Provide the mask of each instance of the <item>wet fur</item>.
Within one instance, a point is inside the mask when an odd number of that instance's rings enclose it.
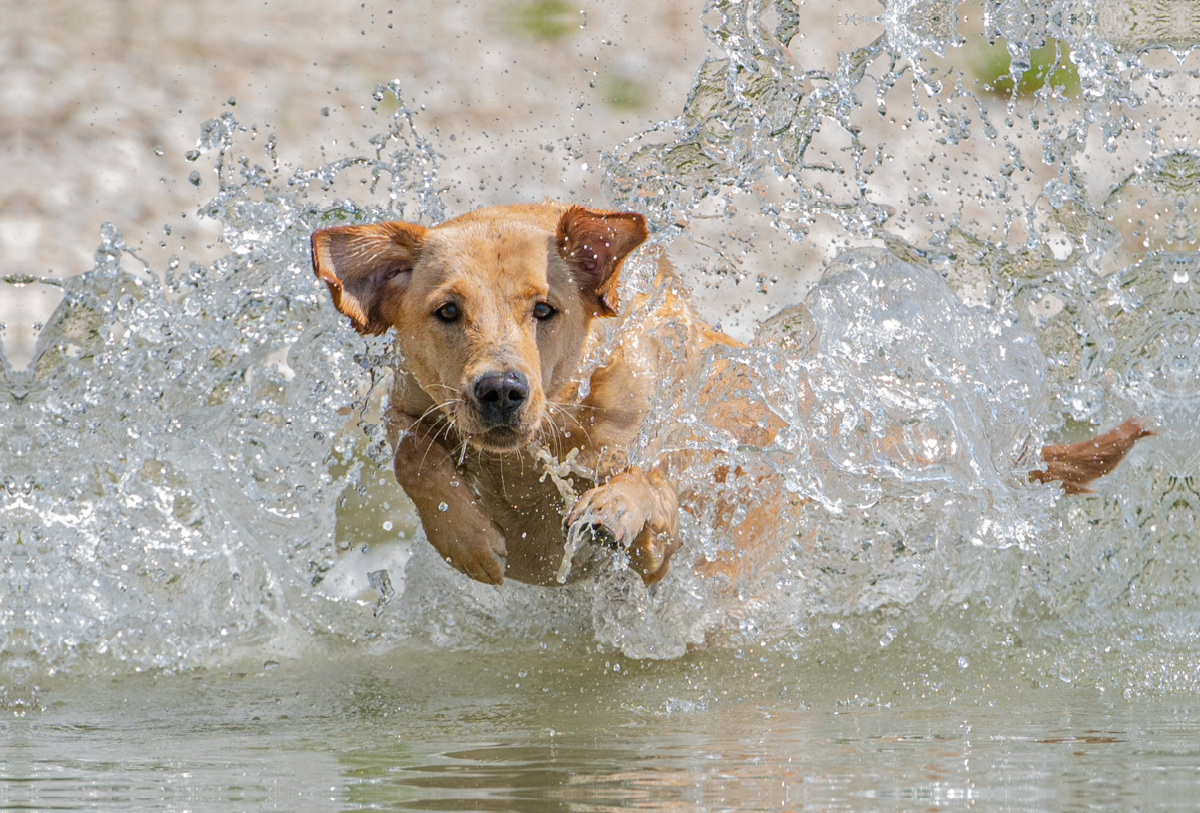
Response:
[[[609,545],[627,550],[631,566],[650,584],[664,576],[678,544],[680,497],[666,462],[649,472],[629,465],[625,451],[641,429],[656,387],[695,366],[709,346],[738,343],[699,322],[664,255],[657,255],[657,287],[666,294],[630,309],[641,321],[622,331],[598,368],[586,373],[581,364],[603,342],[603,321],[619,313],[618,284],[622,262],[647,236],[641,215],[548,204],[479,209],[432,228],[397,222],[321,229],[311,237],[315,274],[327,283],[334,303],[361,333],[380,334],[393,328],[405,368],[397,371],[386,419],[395,454],[395,476],[415,504],[428,539],[448,563],[478,581],[499,584],[506,577],[534,584],[555,585],[568,535],[592,529]],[[1133,421],[1084,443],[1043,448],[1046,470],[1032,473],[1031,479],[1062,482],[1067,493],[1084,492],[1088,483],[1111,470],[1147,429]],[[740,548],[728,559],[699,566],[709,576],[753,566],[778,510],[763,504],[732,530]],[[714,417],[746,443],[761,443],[772,430],[726,391],[719,373],[703,384],[721,405]],[[547,472],[539,451],[593,473],[571,505]],[[527,392],[514,384],[502,393],[520,405],[499,424],[480,394],[481,383],[501,375],[528,383]],[[651,327],[676,325],[684,337],[685,357],[671,356],[674,376],[658,368],[667,355]],[[598,559],[585,546],[571,568],[569,580],[585,577]],[[584,375],[589,376],[586,398],[578,397]],[[542,305],[554,311],[550,318],[537,317]]]

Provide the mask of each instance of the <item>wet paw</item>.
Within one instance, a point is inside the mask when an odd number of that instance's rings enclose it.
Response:
[[[680,544],[669,534],[657,533],[651,528],[648,514],[637,502],[618,490],[606,485],[595,488],[585,494],[568,514],[565,523],[568,533],[568,547],[578,551],[586,541],[624,551],[628,554],[630,565],[649,584],[665,576],[667,561]]]
[[[447,556],[447,561],[454,567],[474,580],[487,584],[498,585],[503,582],[506,563],[505,557],[498,555],[491,551],[485,552],[472,552],[472,555],[455,560]]]
[[[485,517],[479,515],[477,523],[465,523],[447,527],[426,525],[425,530],[430,542],[449,565],[473,579],[486,584],[499,585],[504,581],[507,552],[503,535],[497,526]]]
[[[648,521],[645,513],[623,494],[606,485],[596,487],[585,493],[567,515],[564,523],[571,537],[578,537],[590,531],[597,542],[616,548],[628,548],[642,531]]]

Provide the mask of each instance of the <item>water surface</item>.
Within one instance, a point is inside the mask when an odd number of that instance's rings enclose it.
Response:
[[[725,652],[671,662],[616,663],[611,656],[448,653],[411,647],[384,657],[245,671],[56,683],[44,696],[45,710],[7,720],[0,771],[0,794],[6,808],[120,810],[605,810],[630,808],[720,810],[826,809],[876,811],[972,809],[1036,811],[1190,809],[1195,799],[1198,714],[1189,699],[1139,702],[1063,687],[993,689],[960,673],[939,681],[857,673],[852,666],[759,663]]]

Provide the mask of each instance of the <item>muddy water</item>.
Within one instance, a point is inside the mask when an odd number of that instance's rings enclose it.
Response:
[[[651,593],[616,558],[591,581],[556,590],[471,584],[436,559],[391,479],[378,413],[395,358],[386,338],[366,342],[336,317],[307,263],[307,235],[321,225],[395,217],[434,223],[470,205],[445,194],[446,138],[426,126],[400,83],[384,83],[363,99],[364,132],[298,169],[277,162],[277,139],[227,111],[203,123],[187,162],[205,171],[213,196],[194,213],[221,234],[218,259],[178,256],[155,263],[107,224],[89,272],[67,279],[6,276],[5,290],[51,287],[63,297],[24,365],[0,359],[0,593],[0,696],[7,711],[1,784],[8,806],[229,810],[271,808],[602,809],[643,804],[707,809],[981,807],[1046,810],[1164,806],[1184,799],[1194,760],[1200,641],[1197,637],[1200,326],[1195,22],[1186,4],[941,3],[850,4],[828,31],[838,49],[812,47],[801,4],[710,2],[699,19],[711,45],[680,115],[612,148],[595,172],[611,205],[643,210],[707,316],[749,343],[708,360],[781,428],[762,446],[741,445],[715,428],[696,381],[671,382],[629,454],[644,464],[671,447],[705,451],[674,474],[693,493],[673,574]],[[1092,495],[1070,499],[1025,477],[1043,442],[1077,437],[1139,414],[1158,432]],[[770,499],[784,517],[763,565],[733,583],[697,578],[691,566],[730,548],[711,509],[718,496],[743,509]],[[624,292],[653,293],[648,252],[627,264]],[[716,466],[747,472],[747,478],[713,478]]]

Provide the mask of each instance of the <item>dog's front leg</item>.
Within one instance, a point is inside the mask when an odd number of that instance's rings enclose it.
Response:
[[[564,524],[575,533],[589,527],[611,537],[616,544],[628,551],[631,566],[641,575],[646,584],[653,584],[666,574],[670,557],[678,548],[679,512],[677,491],[661,472],[644,472],[633,467],[615,475],[605,483],[586,492],[569,512]]]
[[[452,456],[436,439],[438,429],[393,412],[388,416],[396,450],[394,464],[396,478],[416,507],[428,540],[450,565],[478,581],[498,585],[503,581],[507,553],[503,532],[482,509],[475,494],[455,467]]]

